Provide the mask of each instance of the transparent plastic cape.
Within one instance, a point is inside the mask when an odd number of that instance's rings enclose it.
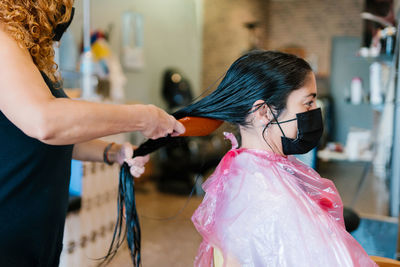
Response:
[[[335,266],[363,266],[377,266],[369,257],[357,241],[346,231],[344,226],[342,201],[332,181],[320,177],[315,171],[292,156],[284,157],[262,150],[237,148],[237,143],[232,134],[224,134],[232,141],[233,147],[223,158],[213,174],[203,185],[206,194],[202,202],[192,217],[192,221],[203,238],[194,266],[213,266],[213,248],[217,248],[222,253],[225,266]]]

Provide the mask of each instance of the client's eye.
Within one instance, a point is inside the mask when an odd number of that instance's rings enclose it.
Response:
[[[307,102],[306,105],[310,107],[312,107],[314,103],[314,101],[309,101],[311,102]]]

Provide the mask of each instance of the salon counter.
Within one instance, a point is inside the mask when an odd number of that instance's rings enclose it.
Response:
[[[73,161],[72,165],[69,204],[67,216],[64,231],[63,249],[61,255],[59,267],[80,266],[97,266],[100,261],[93,260],[106,256],[113,235],[117,211],[119,165],[117,164],[110,166],[104,163],[100,163]],[[129,139],[129,135],[125,134],[121,134],[104,138],[106,141],[111,142],[123,143]]]

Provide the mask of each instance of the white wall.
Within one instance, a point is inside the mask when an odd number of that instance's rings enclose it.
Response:
[[[165,106],[161,96],[161,82],[163,70],[170,66],[178,68],[191,82],[193,89],[194,95],[198,95],[201,90],[200,85],[201,74],[202,40],[201,34],[202,28],[202,0],[137,0],[133,1],[125,0],[91,0],[91,29],[106,29],[111,22],[114,26],[110,41],[112,49],[119,57],[121,48],[121,17],[124,11],[134,11],[144,15],[144,30],[145,68],[140,71],[125,71],[128,81],[126,88],[126,95],[128,100],[134,100],[146,103],[151,103],[161,106]],[[71,28],[73,34],[76,40],[80,43],[82,32],[82,1],[75,1],[76,12]]]

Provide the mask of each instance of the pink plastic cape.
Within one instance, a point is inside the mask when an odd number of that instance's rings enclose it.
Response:
[[[315,171],[292,156],[286,157],[262,150],[237,148],[237,143],[232,134],[224,134],[232,141],[233,147],[223,158],[213,174],[203,185],[206,195],[191,219],[203,238],[194,266],[213,266],[213,248],[219,248],[225,260],[224,266],[229,266],[225,259],[233,259],[237,266],[342,266],[377,266],[369,257],[357,241],[346,231],[344,226],[342,201],[332,181],[320,177]]]

